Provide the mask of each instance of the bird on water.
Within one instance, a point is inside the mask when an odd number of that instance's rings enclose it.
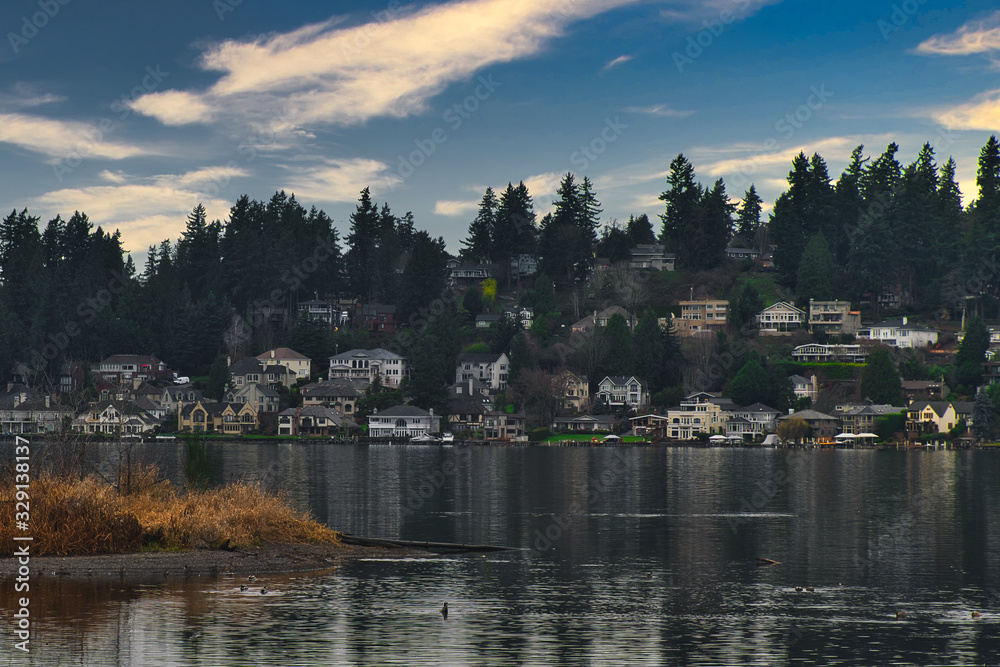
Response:
[[[443,619],[447,619],[448,615],[448,606],[447,602],[444,602],[442,607],[440,610],[441,616],[442,614]]]
[[[269,592],[266,586],[263,586],[260,592],[261,595],[265,595]]]

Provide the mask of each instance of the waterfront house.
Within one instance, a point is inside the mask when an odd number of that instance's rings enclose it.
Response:
[[[762,435],[775,431],[777,419],[781,414],[781,412],[764,404],[758,402],[751,405],[735,409],[732,413],[735,418],[744,420],[748,426],[739,434]]]
[[[560,408],[577,413],[590,409],[589,383],[586,376],[579,376],[571,371],[564,369],[557,378],[557,387],[561,388]]]
[[[967,426],[972,427],[973,402],[943,401],[914,401],[907,407],[907,420],[906,425],[907,431],[915,434],[934,433],[946,433],[956,426],[964,418]]]
[[[355,412],[357,402],[364,397],[363,389],[359,385],[368,384],[361,380],[335,379],[310,384],[302,387],[301,392],[304,407],[316,405],[334,408],[343,415],[350,415]]]
[[[734,416],[735,406],[730,399],[708,392],[696,392],[686,397],[680,404],[667,410],[666,436],[675,439],[693,439],[698,433],[723,434],[725,423]]]
[[[74,418],[74,412],[71,406],[61,403],[58,397],[47,394],[36,396],[23,385],[8,385],[8,391],[0,397],[0,431],[5,434],[23,434],[61,431]]]
[[[377,437],[409,438],[422,435],[436,434],[440,432],[440,417],[433,414],[433,410],[426,411],[414,406],[401,405],[392,407],[380,412],[375,412],[368,417],[368,437]]]
[[[233,435],[245,434],[260,429],[260,423],[255,406],[250,403],[236,403],[197,401],[195,403],[183,405],[178,413],[178,429],[183,432],[198,433],[217,433]]]
[[[73,420],[73,430],[85,433],[98,433],[112,435],[141,434],[152,430],[160,424],[161,420],[143,410],[132,401],[103,400],[91,406]]]
[[[846,433],[857,434],[874,432],[878,421],[890,415],[896,415],[907,411],[907,407],[884,404],[865,404],[850,404],[836,407],[835,412],[840,415],[842,424],[841,430]]]
[[[617,420],[614,415],[605,414],[603,415],[582,415],[574,417],[556,417],[551,424],[550,428],[554,431],[585,432],[606,431],[612,431]]]
[[[808,410],[802,410],[778,418],[778,425],[789,419],[795,418],[802,419],[811,428],[812,432],[810,437],[818,439],[832,439],[839,433],[840,423],[840,418],[810,409]]]
[[[483,432],[485,440],[500,440],[516,442],[527,440],[526,431],[526,416],[522,413],[509,413],[497,411],[485,412],[483,426]]]
[[[176,413],[181,405],[205,399],[202,392],[189,385],[183,385],[181,386],[174,385],[163,388],[158,403],[165,408],[167,413]]]
[[[346,422],[344,417],[332,408],[319,405],[312,405],[295,408],[289,408],[279,413],[277,417],[277,435],[300,436],[322,436],[326,437],[338,435],[342,430]]]

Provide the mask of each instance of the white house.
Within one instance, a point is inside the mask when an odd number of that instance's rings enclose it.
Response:
[[[776,430],[776,420],[782,414],[777,410],[769,407],[761,403],[756,403],[738,409],[733,413],[736,418],[744,420],[750,427],[739,434],[762,435]],[[727,436],[729,430],[727,425]]]
[[[799,362],[807,362],[826,363],[831,362],[854,363],[865,363],[868,355],[868,350],[860,345],[851,344],[826,345],[812,343],[798,346],[791,353],[792,359]]]
[[[456,368],[455,383],[461,383],[470,379],[477,379],[487,386],[491,392],[503,390],[506,386],[510,363],[509,359],[505,353],[494,354],[486,353],[464,353],[459,355]]]
[[[643,407],[649,404],[649,398],[648,388],[645,381],[632,376],[606,376],[599,384],[595,400],[611,407],[625,407],[636,408]]]
[[[756,317],[759,330],[762,335],[771,335],[800,329],[805,323],[807,318],[807,312],[787,302],[780,301],[759,312]]]
[[[812,375],[809,379],[796,374],[794,374],[788,377],[792,385],[794,396],[801,398],[805,397],[810,399],[815,402],[818,395],[818,385],[816,375]]]
[[[433,411],[425,411],[414,406],[396,406],[373,414],[368,417],[368,437],[385,437],[408,438],[421,435],[435,434],[440,432],[440,417],[433,414]]]
[[[409,366],[406,358],[383,348],[376,348],[371,350],[355,349],[330,357],[329,379],[343,378],[364,380],[370,383],[377,377],[381,377],[382,385],[395,388],[409,375]]]
[[[667,412],[666,436],[675,439],[692,439],[699,433],[723,433],[726,423],[732,419],[737,406],[733,405],[731,400],[722,398],[709,392],[697,392],[688,396],[676,407],[670,408]]]
[[[904,316],[900,319],[888,320],[859,329],[856,337],[877,341],[890,346],[900,348],[910,348],[927,347],[936,343],[938,339],[938,331],[925,326],[908,322],[908,318]]]

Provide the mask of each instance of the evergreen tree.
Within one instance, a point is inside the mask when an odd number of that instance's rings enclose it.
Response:
[[[222,354],[218,354],[213,361],[209,371],[209,375],[206,386],[206,397],[211,400],[218,401],[222,400],[230,382],[230,376],[226,357]]]
[[[802,299],[831,300],[834,295],[834,260],[822,231],[818,231],[810,240],[803,252],[798,271],[796,290],[798,297]]]
[[[619,313],[610,317],[604,331],[608,353],[597,375],[602,377],[592,379],[599,381],[605,376],[619,376],[626,375],[633,367],[632,357],[631,336],[628,323]]]
[[[419,231],[414,234],[403,273],[400,288],[399,317],[405,322],[422,307],[428,306],[433,300],[442,296],[448,284],[449,272],[447,264],[448,256],[443,238],[432,239],[426,231]]]
[[[349,286],[362,302],[371,302],[375,296],[376,285],[375,281],[377,254],[381,238],[381,223],[378,210],[371,199],[369,188],[367,187],[362,190],[355,212],[350,216],[351,230],[347,238],[349,249],[346,258],[350,281]]]
[[[966,324],[963,339],[960,344],[955,358],[956,380],[959,385],[958,389],[970,394],[981,382],[985,355],[989,347],[989,332],[986,326],[979,317],[975,315]]]
[[[901,379],[888,349],[877,349],[868,356],[867,363],[862,375],[860,387],[861,397],[877,404],[900,405],[902,401]]]
[[[973,432],[976,438],[981,441],[985,441],[990,439],[992,431],[992,424],[993,408],[992,403],[988,394],[984,387],[980,387],[977,391],[973,407],[973,413],[972,417],[973,427]]]
[[[470,225],[468,232],[469,237],[461,242],[465,247],[462,251],[463,256],[466,260],[489,264],[492,260],[492,235],[497,226],[497,217],[499,206],[499,201],[491,187],[487,187],[480,204],[477,216]]]
[[[767,396],[768,378],[766,371],[758,358],[752,357],[742,366],[735,376],[726,385],[724,394],[741,406],[747,406],[757,402],[766,403]]]
[[[763,201],[756,192],[755,185],[752,184],[746,192],[737,216],[737,230],[742,242],[752,246],[756,240],[760,227]]]
[[[746,281],[740,289],[736,297],[732,301],[729,317],[731,325],[738,331],[747,329],[756,330],[756,315],[765,308],[765,303],[754,284]]]
[[[634,247],[640,244],[656,244],[656,235],[647,214],[642,214],[638,216],[630,216],[625,231],[629,241],[630,247]]]

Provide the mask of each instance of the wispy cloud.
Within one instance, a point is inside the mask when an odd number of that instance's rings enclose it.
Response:
[[[633,60],[633,56],[629,55],[622,55],[613,59],[606,64],[604,66],[601,71],[606,72],[613,68]]]
[[[434,210],[434,214],[450,217],[456,217],[465,215],[477,211],[480,202],[476,200],[469,201],[453,200],[440,200],[435,202]]]
[[[49,93],[41,92],[35,85],[20,82],[14,85],[12,93],[0,93],[0,109],[11,111],[32,108],[65,101],[65,97]]]
[[[680,118],[687,117],[695,113],[693,110],[678,110],[674,109],[668,104],[655,104],[657,105],[639,106],[632,106],[622,109],[627,112],[661,117]]]
[[[205,91],[159,91],[142,97],[132,104],[134,109],[168,124],[202,123],[233,115],[249,120],[280,117],[293,126],[321,123],[340,125],[359,124],[376,117],[403,117],[423,111],[429,99],[451,84],[466,79],[489,65],[528,58],[540,52],[571,23],[639,0],[575,0],[558,5],[520,0],[464,0],[412,10],[387,11],[380,20],[353,27],[341,27],[339,19],[243,41],[231,40],[207,48],[199,62],[204,70],[222,73],[220,79]]]
[[[952,33],[943,35],[936,35],[924,41],[916,47],[916,52],[924,54],[951,55],[968,55],[1000,51],[1000,10],[980,19],[967,22]]]
[[[381,192],[387,191],[400,184],[402,180],[386,163],[372,159],[359,158],[325,159],[320,164],[304,166],[294,165],[285,167],[290,175],[283,187],[286,191],[293,192],[300,198],[323,202],[344,203],[357,201],[360,191],[369,186],[374,196],[381,196]]]
[[[671,4],[671,6],[660,11],[661,17],[672,22],[693,23],[697,24],[707,19],[718,18],[725,11],[737,20],[748,17],[760,9],[766,6],[779,3],[783,0],[680,0]]]
[[[967,102],[931,112],[932,117],[945,128],[956,130],[979,130],[996,131],[1000,122],[1000,88],[984,92]]]
[[[224,177],[231,178],[246,174],[242,170],[222,166],[201,169],[180,174],[164,174],[147,177],[138,177],[119,172],[103,171],[100,177],[106,184],[52,191],[38,197],[30,203],[31,210],[38,213],[45,219],[61,214],[65,217],[75,211],[85,212],[95,224],[108,229],[121,229],[124,246],[131,251],[142,251],[166,238],[177,238],[187,216],[198,203],[204,204],[209,219],[226,219],[232,202],[219,198],[205,197],[199,189]]]
[[[82,157],[95,156],[118,160],[150,152],[146,149],[105,139],[103,134],[97,126],[75,121],[60,121],[29,115],[14,113],[0,113],[0,142],[11,144],[56,159],[61,159],[71,155]]]

